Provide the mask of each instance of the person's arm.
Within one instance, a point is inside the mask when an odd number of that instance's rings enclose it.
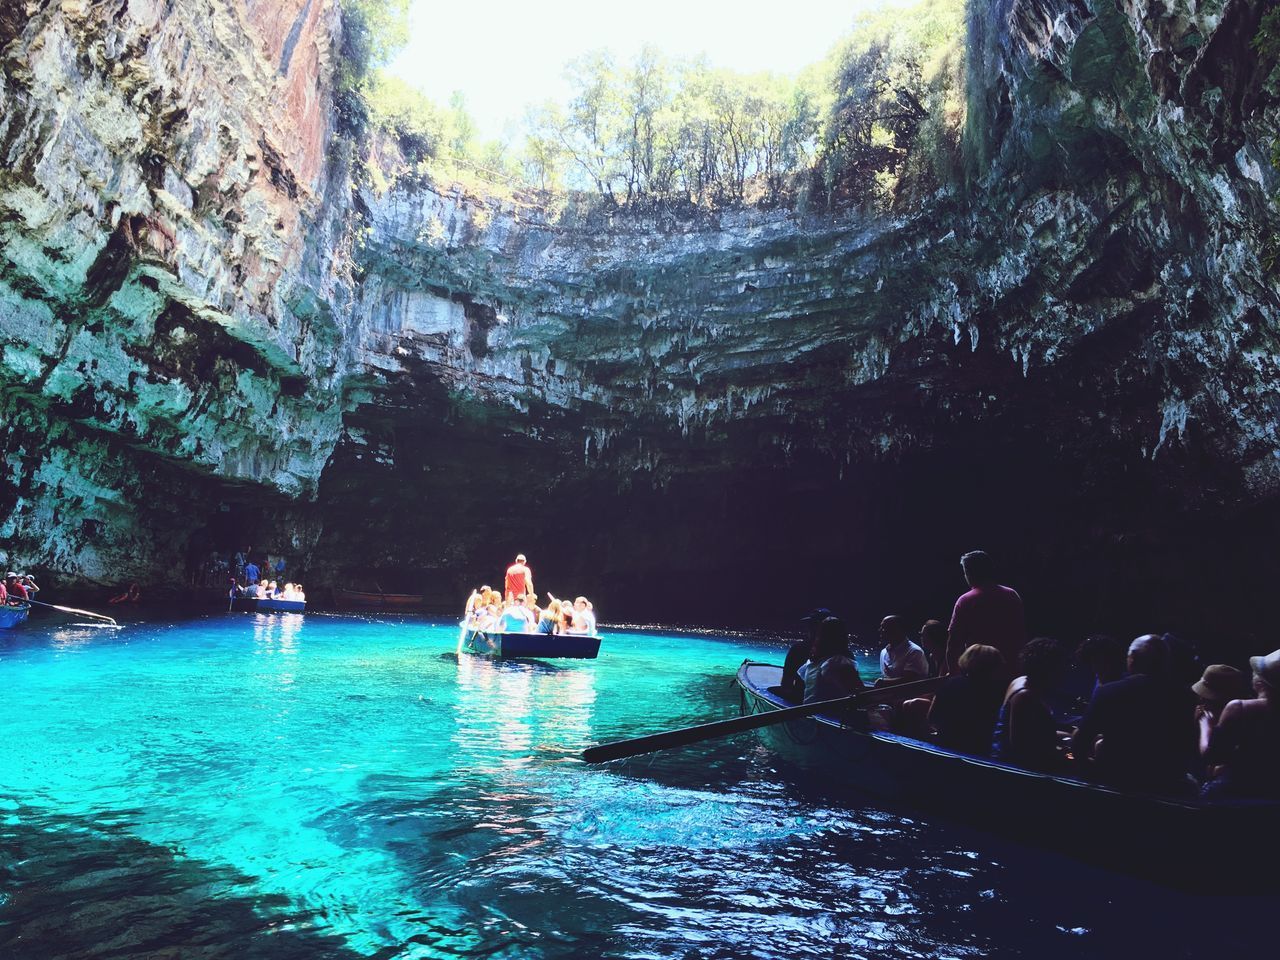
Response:
[[[532,594],[536,593],[534,586],[533,577],[531,568],[526,568],[526,594]]]
[[[1240,701],[1231,701],[1223,709],[1218,721],[1209,734],[1203,752],[1204,762],[1209,766],[1225,763],[1230,759],[1230,755],[1235,746],[1235,728],[1240,722],[1245,709]]]
[[[1071,749],[1073,758],[1080,763],[1092,762],[1095,743],[1100,731],[1099,716],[1102,711],[1099,705],[1099,689],[1095,689],[1088,706],[1071,738]]]

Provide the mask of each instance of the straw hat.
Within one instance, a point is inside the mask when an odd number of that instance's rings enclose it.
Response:
[[[1201,679],[1192,685],[1191,690],[1206,701],[1223,702],[1247,696],[1248,692],[1245,673],[1229,665],[1215,664],[1206,667]]]
[[[1280,650],[1276,650],[1264,657],[1250,657],[1250,665],[1255,676],[1274,689],[1280,691]]]

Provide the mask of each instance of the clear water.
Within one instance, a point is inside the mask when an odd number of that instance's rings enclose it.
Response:
[[[751,735],[600,769],[576,759],[584,745],[735,714],[739,704],[730,680],[743,658],[777,659],[781,646],[703,634],[610,632],[596,662],[497,663],[456,655],[457,627],[419,620],[312,616],[223,615],[184,623],[134,625],[121,631],[33,625],[0,639],[0,957],[782,957],[879,956],[1192,956],[1261,944],[1264,909],[1256,900],[1189,897],[867,802],[783,764]]]

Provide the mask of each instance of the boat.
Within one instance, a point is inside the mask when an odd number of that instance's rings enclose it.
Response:
[[[28,619],[31,607],[30,603],[19,602],[17,603],[9,603],[0,605],[0,629],[8,629],[20,625]]]
[[[423,595],[348,590],[343,588],[333,588],[335,605],[338,609],[412,611],[421,608],[423,603]]]
[[[263,613],[301,613],[306,611],[306,601],[298,600],[287,600],[271,598],[237,597],[232,600],[231,608],[233,611]]]
[[[492,631],[472,630],[462,626],[461,650],[467,653],[499,659],[594,659],[598,657],[602,638],[598,636],[567,634],[511,633]]]
[[[852,712],[845,715],[805,717],[760,728],[759,733],[772,748],[797,764],[842,777],[859,792],[893,803],[905,803],[946,818],[961,820],[1026,843],[1054,849],[1126,873],[1137,874],[1178,887],[1219,889],[1236,879],[1256,892],[1258,871],[1249,864],[1269,863],[1280,850],[1275,824],[1280,821],[1280,802],[1208,803],[1195,798],[1131,792],[1075,778],[1025,770],[984,757],[957,753],[928,742],[873,729],[867,714]],[[737,671],[744,715],[767,712],[796,705],[780,696],[781,666],[747,660]],[[1266,883],[1280,885],[1280,879],[1271,876]]]

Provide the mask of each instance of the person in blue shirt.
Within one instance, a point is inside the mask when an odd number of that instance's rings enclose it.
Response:
[[[260,578],[260,568],[250,559],[245,566],[245,576],[248,583],[251,584],[258,582]]]

